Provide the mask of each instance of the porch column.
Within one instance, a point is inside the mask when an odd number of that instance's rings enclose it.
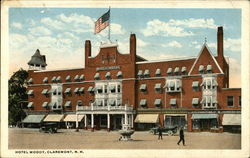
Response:
[[[84,119],[85,117],[85,129],[87,129],[87,115],[86,113]]]
[[[134,117],[132,113],[131,118],[131,128],[134,128],[134,123],[133,120],[134,122]]]
[[[76,131],[78,131],[78,114],[76,114]]]
[[[93,132],[94,130],[94,114],[91,114],[91,126]]]
[[[110,131],[110,114],[107,114],[107,130]]]
[[[126,112],[125,115],[125,124],[128,124],[128,118]]]

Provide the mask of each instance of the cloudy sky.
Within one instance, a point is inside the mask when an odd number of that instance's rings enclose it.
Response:
[[[197,56],[206,38],[207,44],[214,55],[216,55],[217,39],[217,26],[224,26],[224,55],[229,58],[230,70],[230,87],[241,87],[240,82],[241,50],[241,9],[169,9],[117,8],[111,8],[111,40],[118,43],[120,52],[125,54],[129,52],[129,36],[131,32],[136,34],[137,38],[137,53],[143,57],[150,60],[167,59],[186,57],[193,57]],[[10,50],[9,54],[10,58],[10,75],[21,67],[27,69],[27,63],[38,48],[42,54],[46,55],[47,63],[47,69],[55,69],[84,67],[84,40],[91,40],[92,44],[92,52],[93,56],[97,55],[99,47],[101,42],[106,42],[107,38],[108,28],[95,36],[94,32],[94,22],[109,9],[107,8],[10,8],[9,13],[9,42]]]

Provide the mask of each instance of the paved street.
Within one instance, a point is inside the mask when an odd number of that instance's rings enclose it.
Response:
[[[98,131],[92,132],[90,131],[80,130],[80,132],[76,132],[73,130],[58,130],[59,133],[54,134],[44,133],[40,133],[38,129],[16,128],[9,128],[9,149],[241,149],[241,134],[221,133],[211,133],[207,132],[197,133],[192,133],[186,132],[185,134],[186,146],[178,145],[176,144],[179,138],[178,136],[169,136],[163,135],[163,140],[158,140],[158,135],[152,135],[147,132],[135,132],[132,136],[133,141],[126,142],[122,141],[118,141],[120,134],[116,131],[109,132],[103,131]]]

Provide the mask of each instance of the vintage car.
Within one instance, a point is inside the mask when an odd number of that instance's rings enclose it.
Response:
[[[39,132],[52,133],[57,133],[58,126],[57,123],[43,123],[40,128],[39,131]]]
[[[162,133],[165,133],[169,136],[171,136],[177,133],[177,131],[178,127],[176,126],[170,126],[166,127],[161,127]],[[159,131],[159,127],[160,129],[159,125],[158,127],[151,128],[149,132],[152,134],[156,135]]]

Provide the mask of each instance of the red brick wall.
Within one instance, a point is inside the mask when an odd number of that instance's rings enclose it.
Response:
[[[236,88],[234,89],[222,89],[218,95],[218,99],[219,105],[221,109],[241,109],[241,106],[239,106],[239,96],[241,96],[241,89]],[[227,106],[227,96],[233,96],[234,98],[234,106],[231,107]]]

